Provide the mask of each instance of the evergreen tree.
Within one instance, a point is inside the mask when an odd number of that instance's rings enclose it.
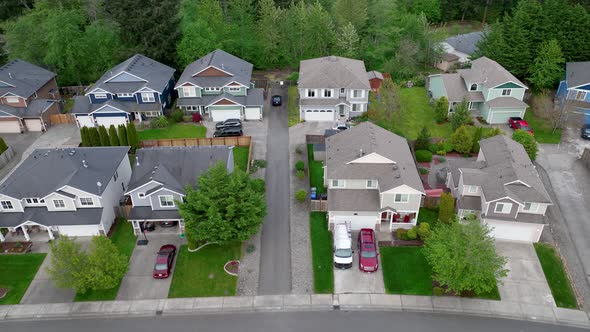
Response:
[[[128,146],[127,135],[126,126],[124,125],[119,125],[118,128],[118,135],[121,147],[122,146]]]
[[[282,14],[282,10],[276,7],[273,0],[259,0],[258,20],[256,25],[257,37],[260,44],[261,60],[262,66],[269,67],[276,66],[281,59],[281,50],[279,47],[280,32],[277,28],[281,22]]]
[[[452,134],[451,138],[451,142],[455,151],[460,152],[458,153],[466,154],[470,153],[473,145],[473,140],[474,140],[473,136],[467,128],[466,126],[461,126]]]
[[[98,132],[100,141],[100,145],[98,146],[110,146],[110,142],[109,137],[107,131],[105,127],[101,125],[100,127],[99,125]]]
[[[535,88],[543,90],[548,89],[556,85],[563,76],[565,59],[558,43],[554,38],[542,44],[533,64],[531,66],[529,72],[531,74],[528,79]]]
[[[415,150],[428,150],[428,148],[431,142],[431,135],[428,129],[428,127],[424,126],[420,132],[416,140],[415,145]]]
[[[336,22],[339,27],[343,27],[350,23],[353,25],[356,31],[360,31],[364,29],[367,22],[367,0],[335,0],[334,5],[333,12]]]
[[[94,147],[101,146],[101,144],[99,132],[97,127],[90,127],[92,128],[88,128],[89,135],[89,146]]]
[[[0,154],[4,152],[8,149],[8,147],[6,143],[2,137],[0,137]]]
[[[137,134],[135,126],[133,122],[131,122],[127,124],[126,133],[127,131],[127,142],[129,146],[133,149],[135,149],[139,148],[139,143]]]
[[[455,215],[455,202],[453,197],[451,193],[444,193],[441,194],[439,210],[438,219],[444,223],[448,223],[452,222],[453,218]]]
[[[358,58],[359,54],[359,50],[360,38],[353,24],[349,22],[345,26],[341,28],[337,40],[337,46],[338,54],[344,57],[351,58]]]
[[[83,147],[87,147],[91,146],[90,143],[89,132],[88,127],[84,126],[80,129],[81,140],[81,144]]]
[[[255,30],[256,12],[255,0],[228,0],[227,5],[229,32],[224,43],[225,50],[248,61],[254,62],[256,65],[260,66],[258,54],[259,45]]]
[[[452,130],[455,131],[460,127],[467,124],[471,121],[471,115],[468,109],[468,104],[464,99],[462,102],[456,105],[453,113],[450,120]]]
[[[440,124],[446,121],[448,116],[449,103],[446,97],[442,95],[435,103],[434,110],[435,114],[434,114],[436,122]]]
[[[109,140],[110,146],[120,146],[120,144],[118,136],[116,127],[114,125],[110,125],[109,130]]]

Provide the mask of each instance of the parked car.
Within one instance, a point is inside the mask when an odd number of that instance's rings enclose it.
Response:
[[[378,256],[374,232],[372,229],[364,228],[360,230],[358,237],[359,259],[359,267],[361,271],[366,272],[374,272],[378,270]]]
[[[581,132],[581,137],[584,139],[590,140],[590,124],[586,124],[582,127]]]
[[[219,122],[216,123],[216,130],[219,130],[227,128],[237,128],[241,129],[242,128],[242,124],[240,119],[227,119],[227,120]]]
[[[279,95],[276,95],[272,96],[272,105],[275,106],[281,106],[282,104],[282,97]]]
[[[176,226],[178,222],[174,220],[170,220],[166,221],[161,221],[159,226],[165,228],[172,227]]]
[[[509,120],[509,125],[512,129],[517,130],[519,129],[522,130],[529,132],[530,134],[534,134],[527,121],[526,121],[519,117],[510,117]]]
[[[338,132],[346,130],[350,128],[350,125],[348,124],[343,123],[339,123],[334,127],[331,129],[335,130],[339,131]]]
[[[351,235],[346,224],[336,224],[334,228],[334,249],[334,264],[336,268],[343,269],[347,269],[352,267],[353,263],[353,256]]]
[[[177,247],[171,244],[168,244],[161,247],[157,254],[155,265],[153,271],[153,278],[158,279],[163,279],[168,278],[171,273],[174,259]]]
[[[212,136],[217,137],[223,137],[242,136],[243,134],[241,128],[226,128],[219,130],[215,131],[214,135]]]

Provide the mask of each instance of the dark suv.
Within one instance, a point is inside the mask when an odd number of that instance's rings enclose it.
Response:
[[[582,127],[581,132],[581,137],[584,139],[590,140],[590,124],[586,124]]]
[[[214,135],[212,136],[217,137],[225,137],[240,136],[244,135],[240,127],[233,127],[235,128],[228,127],[230,128],[225,128],[215,131]]]
[[[219,122],[216,123],[216,130],[218,130],[228,128],[237,128],[241,129],[242,128],[242,124],[240,119],[227,119],[227,120]]]

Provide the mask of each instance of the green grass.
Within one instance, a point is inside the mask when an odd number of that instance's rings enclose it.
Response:
[[[438,220],[438,211],[436,210],[431,209],[423,207],[421,207],[419,211],[418,218],[418,223],[420,223],[424,222],[429,223],[432,227]]]
[[[549,245],[541,243],[535,243],[534,246],[553,296],[558,307],[569,308],[578,308],[576,297],[572,289],[563,264],[555,249]]]
[[[161,128],[149,129],[138,131],[138,136],[139,140],[152,140],[163,139],[186,138],[202,138],[206,137],[206,127],[200,125],[177,123],[169,125],[167,128]]]
[[[120,252],[130,258],[134,250],[137,238],[134,234],[132,225],[126,219],[120,219],[114,227],[116,228],[111,235],[111,239]],[[115,300],[120,286],[120,281],[117,286],[111,289],[103,290],[90,290],[85,293],[77,293],[73,301],[104,301]]]
[[[186,245],[181,245],[178,255],[171,285],[168,296],[170,298],[193,297],[232,296],[236,295],[237,281],[237,277],[230,275],[224,271],[224,264],[231,260],[239,260],[241,256],[241,244],[238,242],[226,245],[209,245],[196,252],[189,252]]]
[[[323,163],[320,161],[313,161],[313,144],[307,144],[309,169],[310,187],[316,187],[318,194],[322,193],[326,193],[326,189],[324,186],[324,180],[323,178],[324,174]]]
[[[0,288],[9,288],[8,292],[4,298],[0,299],[0,304],[18,304],[38,271],[46,256],[46,253],[33,253],[24,255],[12,254],[0,255],[0,265],[2,268],[2,273],[0,273]]]
[[[242,170],[242,171],[246,172],[247,168],[249,151],[249,147],[235,147],[233,150],[234,156],[233,154],[234,160],[234,167],[235,167]]]
[[[66,98],[68,99],[64,99],[64,106],[63,113],[71,113],[72,110],[74,105],[74,99],[70,98]]]
[[[475,298],[491,300],[501,300],[500,294],[497,285],[494,285],[494,287],[491,291],[484,293],[477,294],[473,297]]]
[[[332,255],[333,251],[332,244],[332,236],[327,224],[325,212],[310,212],[310,231],[312,251],[312,256],[314,276],[314,293],[331,294],[334,290],[334,279]]]
[[[380,249],[385,289],[387,293],[392,294],[423,295],[432,295],[432,273],[431,268],[419,247],[382,247]]]
[[[299,106],[297,101],[298,95],[298,90],[297,86],[289,86],[288,89],[288,126],[290,127],[300,122]]]
[[[448,37],[482,30],[481,22],[475,21],[465,21],[463,22],[458,21],[446,23],[444,26],[439,28],[441,30],[445,37]]]
[[[561,139],[561,129],[557,129],[554,133],[553,128],[549,121],[536,116],[531,109],[528,109],[525,115],[524,120],[528,122],[530,126],[533,130],[535,139],[540,143],[549,144],[559,144]]]

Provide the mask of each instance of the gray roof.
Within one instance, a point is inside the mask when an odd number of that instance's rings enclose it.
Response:
[[[449,74],[442,74],[441,77],[447,93],[447,99],[452,102],[459,102],[465,99],[466,101],[481,102],[485,101],[485,100],[481,91],[468,91],[466,87],[463,78],[459,74],[455,73]]]
[[[570,88],[586,84],[590,84],[590,61],[584,62],[566,62],[566,79],[568,84],[568,88]]]
[[[91,104],[89,98],[86,96],[74,96],[74,105],[72,109],[72,114],[88,114],[95,111],[100,108],[106,105],[114,107],[123,111],[127,113],[149,111],[160,111],[162,108],[162,104],[158,102],[159,103],[149,103],[139,104],[133,101],[109,100],[103,103],[97,104]]]
[[[370,71],[366,73],[368,74],[367,75],[369,80],[373,79],[377,79],[382,80],[384,79],[383,74],[377,71]]]
[[[441,56],[442,59],[448,62],[455,61],[459,60],[460,59],[457,55],[449,53],[443,53]]]
[[[339,104],[351,105],[349,104],[351,103],[346,100],[346,98],[341,97],[343,98],[313,98],[309,99],[305,98],[299,100],[299,105],[304,106],[335,106]]]
[[[56,74],[41,67],[19,59],[14,59],[0,68],[0,96],[10,93],[26,98],[32,95],[56,76]],[[8,86],[2,83],[3,82],[9,85]]]
[[[44,99],[36,99],[29,101],[29,102],[26,108],[19,108],[13,107],[6,105],[0,105],[0,112],[8,113],[10,115],[21,118],[37,118],[41,117],[44,112],[55,102],[54,100]]]
[[[263,106],[264,104],[263,89],[257,88],[248,89],[247,96],[235,96],[228,93],[224,93],[216,95],[204,95],[201,97],[185,97],[177,99],[177,106],[206,106],[225,98],[239,104],[246,106]]]
[[[423,193],[424,189],[406,139],[388,131],[370,122],[365,122],[330,137],[326,138],[327,154],[326,159],[327,179],[377,179],[382,192],[404,184]],[[348,163],[359,158],[361,148],[364,156],[374,153],[391,160],[396,164],[386,163]]]
[[[27,221],[31,221],[46,226],[59,226],[82,225],[96,225],[100,224],[103,210],[103,208],[80,208],[74,211],[48,211],[47,207],[28,207],[22,212],[0,212],[0,227],[15,227]]]
[[[528,107],[528,105],[522,101],[517,99],[513,97],[499,97],[488,101],[488,105],[491,107],[498,108],[524,108]]]
[[[300,66],[298,86],[301,88],[336,88],[359,89],[371,89],[366,69],[363,61],[335,56],[328,56],[319,58],[300,61]]]
[[[513,82],[526,88],[526,85],[519,80],[507,70],[495,61],[484,56],[472,61],[471,62],[471,68],[467,69],[462,69],[457,71],[467,82],[474,83],[485,83],[488,88],[490,88],[509,82]]]
[[[139,206],[137,207],[132,207],[128,217],[129,220],[177,220],[182,219],[177,209],[171,210],[154,210],[149,206],[143,207]]]
[[[479,196],[471,196],[465,195],[458,200],[458,208],[460,209],[471,210],[480,211],[481,209],[481,197]]]
[[[222,162],[231,171],[234,165],[227,163],[233,155],[233,148],[226,146],[196,146],[192,147],[162,147],[138,149],[136,152],[136,161],[128,188],[129,192],[153,180],[161,183],[164,188],[183,193],[185,186],[190,185],[195,186],[199,175],[218,162]]]
[[[190,82],[200,87],[220,87],[233,82],[237,82],[246,86],[250,86],[251,77],[253,65],[246,61],[222,50],[217,49],[201,58],[188,65],[183,72],[178,81],[177,87],[187,82]],[[224,71],[233,76],[211,77],[200,77],[194,75],[211,66]]]
[[[175,69],[140,54],[136,54],[108,71],[86,91],[89,92],[98,88],[113,93],[118,93],[122,92],[129,93],[134,92],[142,88],[148,88],[159,92],[163,91],[173,77]],[[123,72],[125,72],[140,78],[125,82],[104,82]]]
[[[66,185],[100,196],[123,160],[127,158],[128,147],[86,147],[82,148],[36,149],[10,174],[0,186],[0,193],[18,199],[29,197],[43,197],[57,190]],[[85,160],[87,167],[83,166],[82,160]],[[103,186],[98,186],[96,182],[100,182]]]
[[[452,46],[456,50],[466,54],[470,54],[474,53],[477,49],[477,43],[481,40],[483,36],[483,32],[479,31],[477,32],[473,32],[465,34],[462,34],[450,37],[445,40],[448,44]]]
[[[380,208],[379,190],[375,189],[359,190],[335,189],[328,189],[328,211],[378,211]]]

